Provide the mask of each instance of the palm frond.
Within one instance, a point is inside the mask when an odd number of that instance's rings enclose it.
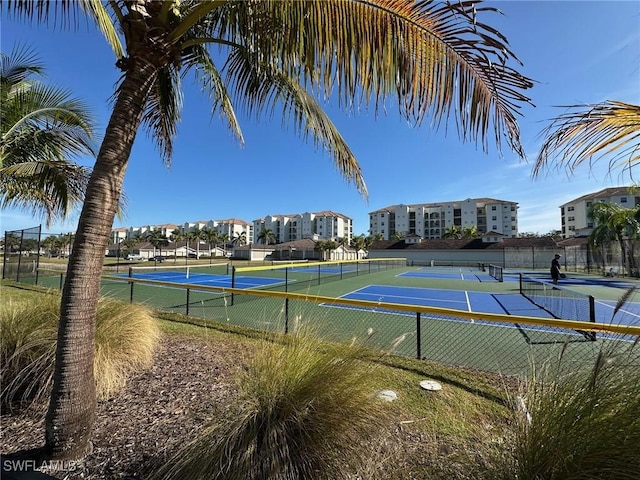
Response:
[[[47,225],[57,218],[63,218],[68,214],[69,210],[78,206],[84,197],[84,193],[89,179],[90,170],[69,162],[54,160],[40,160],[35,162],[25,161],[0,169],[0,184],[2,191],[0,198],[0,208],[16,207],[30,210],[35,214],[44,212]]]
[[[209,98],[212,102],[212,114],[217,111],[220,111],[227,123],[229,129],[240,143],[244,145],[244,139],[241,128],[234,109],[232,100],[222,77],[212,58],[205,48],[201,45],[197,44],[189,47],[191,54],[185,59],[185,63],[196,71],[197,78],[202,86],[202,89],[208,93]]]
[[[314,97],[290,75],[270,63],[256,65],[250,52],[245,49],[236,48],[230,55],[227,64],[230,85],[236,97],[242,99],[242,104],[248,113],[258,116],[273,115],[278,107],[282,105],[283,126],[287,125],[290,118],[296,131],[306,139],[312,137],[316,147],[322,146],[331,154],[340,173],[349,181],[353,181],[357,189],[363,196],[367,197],[367,189],[361,169],[351,150],[325,112],[318,104]]]
[[[168,167],[172,163],[173,140],[177,131],[177,125],[180,120],[183,101],[181,84],[179,72],[173,65],[169,65],[159,71],[149,95],[143,119],[143,123],[152,133],[163,160]]]
[[[271,0],[258,2],[241,2],[220,10],[218,27],[224,38],[245,40],[246,48],[258,59],[270,59],[279,64],[284,71],[328,97],[334,89],[343,107],[354,110],[360,103],[373,104],[377,114],[389,96],[397,98],[399,113],[418,126],[429,116],[436,127],[454,117],[461,138],[465,141],[481,141],[486,151],[488,146],[487,138],[492,125],[498,150],[504,137],[512,149],[523,156],[516,119],[521,104],[531,102],[522,92],[534,84],[507,64],[517,60],[503,36],[478,20],[478,16],[497,11],[494,7],[479,7],[480,2],[464,1],[456,2],[376,0],[330,1],[299,1]]]
[[[42,24],[54,23],[58,28],[74,30],[78,28],[85,15],[92,18],[113,50],[117,58],[124,57],[124,50],[120,41],[118,33],[102,0],[57,0],[53,1],[31,0],[8,0],[4,2],[7,13],[23,20],[36,20]],[[109,1],[108,3],[118,17],[122,19],[122,14],[118,15],[120,1]]]
[[[565,167],[570,173],[587,161],[590,166],[604,157],[609,157],[609,172],[619,167],[633,179],[635,170],[640,164],[640,106],[616,101],[606,101],[600,104],[584,105],[572,105],[564,108],[572,110],[555,118],[541,133],[545,140],[538,154],[532,174],[536,177],[554,159],[557,167]]]

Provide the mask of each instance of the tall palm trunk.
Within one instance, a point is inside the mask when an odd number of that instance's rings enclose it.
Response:
[[[95,418],[96,396],[93,366],[97,305],[100,293],[100,282],[104,256],[121,192],[127,163],[144,110],[144,106],[156,71],[150,62],[137,61],[132,63],[122,83],[87,190],[68,266],[62,297],[52,394],[46,418],[46,436],[43,458],[70,459],[81,458],[91,450],[91,435]]]

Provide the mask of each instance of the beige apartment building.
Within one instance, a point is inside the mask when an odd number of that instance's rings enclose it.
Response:
[[[451,227],[456,226],[463,229],[475,226],[482,235],[491,232],[499,234],[506,238],[518,237],[518,221],[517,216],[518,204],[514,202],[488,198],[469,199],[457,201],[406,205],[402,204],[389,206],[369,213],[369,231],[371,235],[381,234],[386,241],[390,239],[399,232],[405,236],[414,235],[428,239],[441,239]]]
[[[593,222],[588,216],[588,211],[592,204],[598,202],[604,202],[617,204],[624,208],[631,208],[640,205],[640,195],[637,191],[633,193],[630,187],[623,187],[606,188],[596,192],[587,194],[570,201],[560,206],[561,212],[561,226],[562,236],[566,238],[588,236],[594,228]]]
[[[347,246],[351,242],[353,235],[353,220],[343,214],[331,211],[319,211],[321,212],[280,215],[270,215],[253,221],[253,243],[259,243],[258,238],[263,228],[273,232],[277,243],[282,243],[305,239],[324,240],[336,240],[341,237],[347,239]]]

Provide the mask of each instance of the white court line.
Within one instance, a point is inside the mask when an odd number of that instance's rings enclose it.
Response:
[[[640,323],[640,314],[627,310],[623,308],[620,308],[616,314],[623,313],[630,316],[635,318],[638,322],[639,325]],[[612,313],[615,308],[615,305],[612,305],[599,300],[595,300],[595,303],[597,303],[612,310]]]
[[[470,301],[468,293],[469,292],[465,290],[464,292],[466,300],[467,306],[469,312],[472,312],[472,307],[471,309]]]

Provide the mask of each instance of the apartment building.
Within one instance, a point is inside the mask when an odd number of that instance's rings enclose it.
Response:
[[[208,228],[218,232],[222,236],[226,236],[231,241],[237,238],[243,237],[247,244],[253,237],[253,225],[246,221],[234,218],[227,219],[189,222],[185,222],[182,226],[182,231],[192,231],[197,229],[201,230],[205,228]]]
[[[369,213],[369,231],[371,235],[381,234],[385,240],[391,239],[395,234],[400,233],[406,236],[413,235],[429,239],[441,239],[449,229],[454,226],[464,229],[475,226],[482,235],[491,232],[500,234],[507,238],[518,237],[518,223],[517,216],[518,204],[514,202],[488,198],[477,198],[458,201],[407,205],[403,204],[389,206]]]
[[[253,243],[258,243],[258,237],[263,228],[273,232],[277,243],[283,243],[308,238],[322,240],[335,240],[339,238],[346,238],[349,244],[353,237],[353,220],[343,214],[331,211],[322,211],[313,213],[308,212],[297,214],[269,215],[253,221]]]
[[[139,237],[143,237],[150,231],[158,230],[169,239],[171,239],[174,231],[188,232],[198,229],[210,228],[216,231],[221,235],[226,235],[230,242],[235,238],[244,237],[248,243],[253,236],[253,225],[247,221],[231,218],[232,219],[214,220],[206,220],[190,222],[186,222],[181,225],[174,224],[148,225],[136,227],[124,227],[113,229],[111,236],[111,243],[117,244],[129,238]]]
[[[149,231],[160,230],[168,239],[173,231],[179,228],[179,226],[175,224],[162,224],[160,225],[148,225],[136,227],[123,227],[112,229],[111,236],[111,244],[117,244],[127,239],[138,237],[144,237]]]
[[[587,194],[570,201],[560,206],[561,212],[561,231],[564,238],[587,236],[590,234],[594,227],[593,221],[588,217],[588,211],[592,204],[598,202],[604,202],[617,204],[624,208],[632,208],[640,205],[640,194],[636,192],[632,194],[631,187],[616,187],[606,188],[597,192]]]

